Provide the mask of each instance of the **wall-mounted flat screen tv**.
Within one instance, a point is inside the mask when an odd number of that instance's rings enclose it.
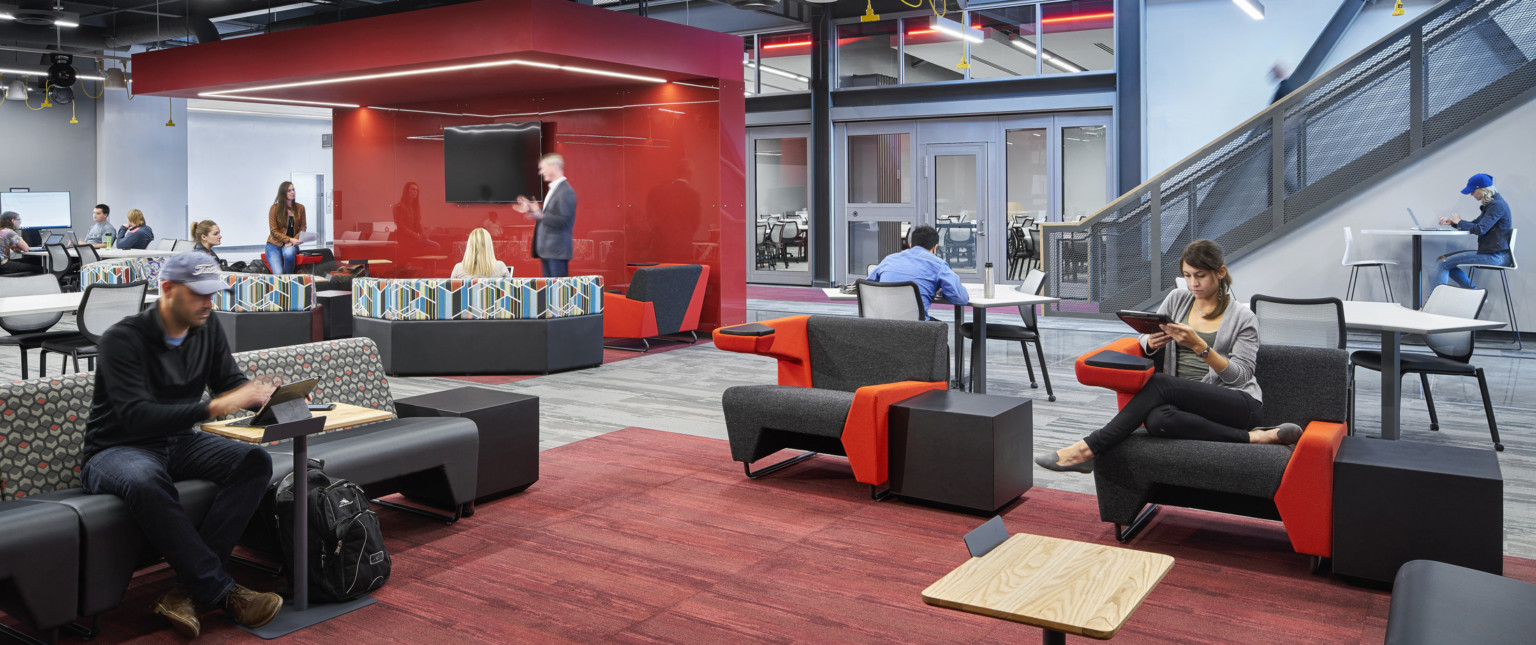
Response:
[[[450,126],[443,129],[446,201],[465,203],[498,203],[513,202],[521,194],[538,201],[542,196],[543,184],[536,170],[541,153],[541,122],[525,122],[479,125]]]
[[[66,228],[71,226],[70,210],[71,206],[71,192],[2,192],[0,196],[0,211],[14,211],[22,216],[22,225],[26,228]]]

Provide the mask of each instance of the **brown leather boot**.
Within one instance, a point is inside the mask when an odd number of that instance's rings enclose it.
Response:
[[[196,638],[200,633],[201,627],[199,613],[193,600],[187,593],[179,589],[172,589],[159,598],[153,608],[153,613],[164,616],[178,633],[189,638]]]
[[[237,584],[226,594],[223,604],[224,612],[238,623],[244,626],[254,628],[266,625],[277,615],[282,605],[282,599],[278,594],[269,592],[263,593],[251,590]]]

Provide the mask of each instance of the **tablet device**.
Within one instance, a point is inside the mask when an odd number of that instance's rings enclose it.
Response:
[[[230,423],[229,426],[250,427],[262,427],[310,417],[305,399],[318,384],[318,379],[309,379],[278,387],[254,416],[241,419]]]
[[[1137,331],[1144,334],[1153,334],[1161,332],[1160,325],[1172,323],[1172,319],[1166,315],[1149,312],[1129,310],[1121,310],[1116,315],[1124,322]]]

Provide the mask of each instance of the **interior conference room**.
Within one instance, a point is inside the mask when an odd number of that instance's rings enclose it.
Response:
[[[0,7],[0,339],[0,642],[801,643],[1536,643],[1536,400],[1520,320],[1536,326],[1529,245],[1516,247],[1536,183],[1536,0],[930,0],[405,0],[278,3],[4,0]]]

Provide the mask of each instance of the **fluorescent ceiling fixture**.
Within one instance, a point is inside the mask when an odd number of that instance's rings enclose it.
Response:
[[[687,114],[681,111],[664,108],[658,108],[659,111],[667,112],[677,114]]]
[[[8,12],[0,12],[0,20],[14,20],[14,15]]]
[[[981,43],[985,41],[981,31],[973,27],[963,26],[961,23],[936,16],[931,16],[931,29],[955,38],[963,39],[975,43]]]
[[[526,66],[621,78],[632,79],[658,83],[667,83],[666,79],[599,70],[516,59],[381,73],[326,79],[269,85],[199,93],[199,96],[214,97],[270,90],[354,82],[379,79],[412,76],[508,66]],[[245,100],[250,97],[238,97]],[[357,107],[355,104],[346,107]]]
[[[1047,51],[1040,55],[1043,61],[1065,72],[1081,72],[1086,70],[1082,68],[1053,55]],[[1037,55],[1037,50],[1035,46],[1021,39],[1014,38],[1008,42],[1032,56]]]
[[[1262,20],[1264,17],[1264,8],[1260,0],[1234,0],[1232,1],[1250,17],[1255,20]]]
[[[357,108],[361,106],[355,104],[341,103],[275,98],[268,98],[245,96],[232,97],[225,96],[221,98],[237,99],[240,101],[255,101],[277,103],[286,103],[304,105],[310,105],[326,107],[347,108]]]
[[[719,89],[717,86],[713,86],[700,84],[690,83],[678,81],[673,81],[673,84],[677,85],[681,85],[701,88],[714,90]]]
[[[266,112],[203,107],[189,107],[187,111],[194,112],[219,113],[248,115],[281,118],[293,118],[326,120],[332,120],[331,116]]]
[[[54,26],[61,28],[75,28],[79,26],[78,22],[65,19],[56,19],[54,22]]]
[[[765,72],[798,81],[808,83],[810,79],[804,76],[796,74],[770,66],[760,66],[754,63],[746,63],[746,67],[759,68]]]
[[[0,73],[15,74],[26,76],[32,76],[47,77],[49,73],[45,70],[28,70],[12,68],[0,68]],[[104,81],[104,77],[92,75],[77,74],[76,78],[81,80]]]
[[[267,9],[255,10],[221,16],[213,17],[209,19],[212,22],[231,21],[249,17],[280,13],[281,12],[316,6],[316,3],[306,2],[300,2],[298,3],[284,5]]]

